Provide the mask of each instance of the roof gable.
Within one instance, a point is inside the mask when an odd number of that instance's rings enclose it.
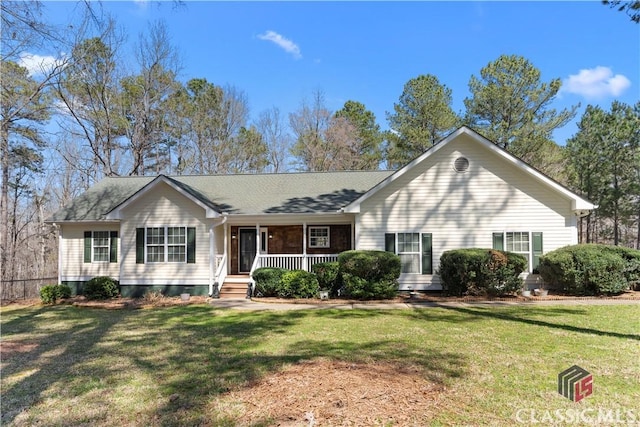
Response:
[[[391,175],[344,208],[344,212],[356,213],[360,213],[360,207],[363,202],[405,175],[410,171],[427,161],[438,151],[463,135],[469,136],[474,142],[482,145],[496,154],[505,161],[514,165],[523,173],[527,174],[539,182],[556,192],[571,200],[572,210],[578,213],[594,209],[595,205],[586,200],[526,163],[508,152],[473,130],[465,126],[462,126],[412,161]]]
[[[122,210],[131,205],[136,203],[139,199],[164,183],[193,202],[194,203],[204,209],[206,218],[216,218],[222,214],[216,208],[214,204],[205,197],[198,191],[192,188],[186,184],[173,179],[164,175],[159,175],[154,179],[115,207],[105,215],[105,219],[110,220],[117,220],[122,219]]]

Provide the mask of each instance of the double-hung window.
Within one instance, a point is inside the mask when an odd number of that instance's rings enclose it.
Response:
[[[93,259],[94,262],[109,262],[110,244],[109,231],[94,231],[92,237]]]
[[[146,229],[146,262],[165,262],[165,227],[150,227]]]
[[[186,227],[167,227],[167,262],[186,262]]]
[[[309,226],[309,248],[330,248],[330,230],[328,226],[321,226],[323,227],[315,226]]]
[[[432,261],[432,233],[401,232],[397,233],[385,233],[385,251],[396,253],[400,257],[401,263],[401,273],[406,274],[433,274]]]
[[[539,259],[543,252],[543,245],[542,232],[516,231],[507,231],[503,232],[493,233],[493,249],[502,250],[522,254],[527,260],[527,271],[537,273],[537,269],[539,264]]]
[[[101,262],[106,262],[117,263],[118,231],[84,231],[84,263]]]
[[[195,227],[145,227],[136,229],[136,263],[195,263]]]

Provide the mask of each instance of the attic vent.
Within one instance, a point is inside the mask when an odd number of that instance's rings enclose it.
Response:
[[[458,157],[454,162],[453,166],[455,171],[458,172],[465,172],[468,170],[469,166],[469,161],[467,158],[463,157]]]

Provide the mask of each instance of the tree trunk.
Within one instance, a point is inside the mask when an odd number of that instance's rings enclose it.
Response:
[[[9,238],[8,204],[9,172],[9,160],[8,123],[3,122],[1,132],[0,152],[2,173],[2,177],[0,201],[0,232],[1,236],[0,243],[0,279],[6,279],[7,258],[7,254]]]

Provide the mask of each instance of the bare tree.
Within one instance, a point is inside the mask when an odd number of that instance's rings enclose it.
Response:
[[[338,117],[325,107],[323,92],[317,90],[313,95],[313,99],[310,105],[304,100],[299,110],[289,115],[291,128],[295,136],[296,141],[291,150],[298,163],[300,169],[311,171],[348,170],[358,168],[361,143],[359,131],[350,121],[348,117]]]
[[[287,170],[287,157],[291,147],[291,137],[286,130],[278,108],[274,107],[260,113],[256,126],[258,130],[261,134],[268,148],[268,170],[273,173],[283,172]]]
[[[141,35],[136,52],[137,61],[140,68],[139,74],[127,77],[122,81],[123,95],[123,114],[126,118],[125,133],[128,140],[132,160],[131,175],[142,175],[148,171],[159,173],[170,168],[170,147],[172,143],[167,125],[168,121],[166,114],[165,104],[179,88],[176,78],[180,68],[180,63],[177,49],[173,46],[164,23],[158,22],[151,26],[147,35]]]
[[[81,163],[83,168],[91,170],[96,179],[106,176],[112,176],[120,173],[117,161],[123,148],[119,140],[124,134],[124,118],[119,107],[121,95],[119,85],[120,78],[119,71],[120,65],[117,60],[116,53],[122,44],[123,37],[117,33],[113,19],[108,19],[98,36],[80,41],[73,48],[69,64],[56,82],[56,94],[63,104],[61,128],[85,143],[92,155],[90,164]]]

